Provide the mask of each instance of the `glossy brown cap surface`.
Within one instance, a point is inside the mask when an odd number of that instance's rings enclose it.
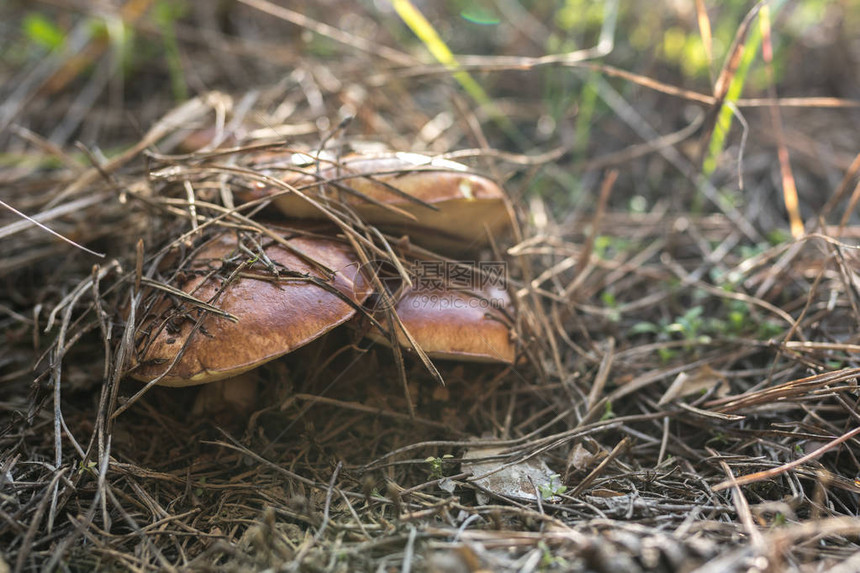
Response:
[[[267,237],[257,237],[273,268],[260,257],[254,261],[250,255],[238,249],[237,235],[232,232],[224,232],[203,246],[183,272],[184,283],[171,285],[236,317],[237,321],[202,310],[196,305],[158,291],[155,303],[143,320],[136,335],[137,356],[131,376],[147,382],[169,371],[159,383],[168,386],[183,386],[207,383],[239,374],[292,351],[324,334],[352,317],[356,311],[343,297],[359,305],[370,293],[369,286],[360,272],[356,257],[348,246],[334,240],[297,236],[287,239],[290,248],[303,253],[304,259]],[[308,262],[309,258],[335,272],[333,277]],[[236,278],[224,286],[238,264],[244,264]],[[171,369],[171,364],[182,349],[184,353]]]
[[[395,310],[400,319],[415,341],[431,358],[478,362],[493,362],[513,364],[516,352],[509,319],[502,310],[510,310],[510,300],[506,292],[500,289],[487,289],[479,294],[463,290],[415,288],[405,293],[397,304]],[[401,346],[408,348],[409,343],[404,333],[398,329],[398,340]],[[374,339],[387,342],[377,329],[368,336]]]

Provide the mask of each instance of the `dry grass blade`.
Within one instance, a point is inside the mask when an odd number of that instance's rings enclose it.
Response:
[[[839,185],[834,193],[823,207],[821,217],[826,219],[832,211],[845,197],[850,191],[852,183],[860,173],[860,154],[857,154],[846,171]],[[847,224],[847,220],[850,216],[852,209],[846,209],[840,222],[840,225]],[[858,179],[856,184],[860,184],[860,179]]]
[[[0,202],[4,207],[10,209],[25,220],[5,225],[0,230],[0,239],[5,239],[25,230],[30,226],[35,225],[51,233],[65,241],[70,242],[66,238],[58,235],[43,224],[54,219],[97,205],[106,201],[110,198],[111,194],[107,193],[102,193],[68,202],[39,213],[32,217],[23,214],[9,206],[4,202]],[[96,253],[91,253],[102,258],[104,255]],[[72,242],[77,247],[81,247]]]
[[[725,481],[713,486],[713,490],[717,491],[731,487],[736,487],[770,479],[784,474],[789,471],[821,456],[836,447],[852,439],[860,433],[860,427],[858,427],[834,439],[817,449],[801,457],[794,461],[772,469],[751,474],[738,478],[733,477],[729,480]]]
[[[414,59],[405,53],[383,46],[308,17],[302,13],[279,6],[265,0],[239,0],[244,4],[281,19],[288,21],[313,32],[374,55],[378,55],[400,65],[414,65]]]
[[[771,404],[776,400],[802,396],[808,392],[817,390],[838,383],[852,380],[860,374],[860,368],[850,368],[811,376],[797,380],[793,380],[761,390],[738,396],[733,396],[708,402],[706,406],[724,413],[742,411],[759,406],[763,406]]]
[[[716,96],[660,81],[654,78],[609,65],[590,62],[532,62],[527,59],[522,64],[492,63],[495,58],[478,56],[473,59],[461,59],[458,69],[482,71],[497,71],[529,69],[558,64],[564,67],[579,68],[600,73],[608,77],[620,78],[657,92],[694,102],[712,106],[718,102]],[[786,97],[777,99],[760,97],[758,98],[739,98],[735,104],[740,108],[756,108],[773,106],[807,108],[843,109],[849,110],[860,107],[860,100],[847,98],[827,97]],[[398,71],[398,76],[407,78],[419,76],[429,76],[444,75],[451,72],[448,68],[437,66],[425,65],[412,67],[407,71]],[[369,82],[375,86],[383,85],[389,76],[370,77]]]
[[[163,291],[192,305],[208,312],[227,319],[233,322],[239,322],[237,317],[213,305],[198,299],[190,294],[171,286],[146,278],[141,277],[140,284],[145,286]]]
[[[800,238],[804,233],[804,226],[800,216],[797,190],[789,159],[789,155],[783,131],[781,115],[778,106],[771,106],[770,110],[773,128],[778,147],[778,154],[785,206],[789,216],[791,232],[795,238]],[[760,14],[760,27],[762,31],[762,54],[769,81],[768,85],[770,94],[773,99],[777,99],[773,66],[773,50],[770,21],[770,11],[768,5],[763,5]]]
[[[77,248],[89,254],[99,258],[104,258],[105,254],[96,252],[77,243],[57,232],[35,219],[21,212],[10,205],[0,200],[0,206],[12,212],[32,224],[37,226],[44,231]],[[8,230],[8,226],[0,230],[0,239],[4,230],[7,235],[13,233]]]
[[[738,514],[751,541],[751,546],[754,551],[762,551],[765,546],[764,540],[762,535],[755,523],[747,500],[740,488],[740,484],[736,480],[732,473],[731,469],[725,461],[720,460],[720,465],[724,472],[729,476],[729,480],[722,483],[729,483],[733,487],[732,494],[732,498]],[[713,488],[715,492],[721,489],[719,485]],[[715,456],[717,455],[715,451],[710,450],[711,454]]]
[[[629,437],[625,437],[611,451],[586,477],[582,479],[570,493],[570,497],[576,497],[589,488],[596,479],[603,473],[604,469],[629,447]]]
[[[697,20],[699,31],[705,51],[709,69],[710,69],[714,61],[713,54],[713,39],[710,19],[708,15],[704,0],[696,0],[696,6]]]
[[[616,170],[611,170],[607,174],[601,186],[595,214],[592,223],[592,230],[583,246],[581,255],[574,268],[581,273],[585,268],[588,261],[592,255],[596,236],[601,232],[601,226],[611,192],[619,174]]]

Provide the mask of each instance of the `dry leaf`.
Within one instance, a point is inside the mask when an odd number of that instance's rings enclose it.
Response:
[[[726,396],[729,390],[725,377],[720,374],[708,365],[704,365],[692,373],[682,372],[677,376],[658,403],[658,406],[663,406],[678,398],[696,394],[700,395],[706,392],[715,386],[720,386],[716,391],[716,396]]]
[[[503,467],[511,461],[505,458],[483,461],[467,461],[475,459],[481,459],[500,455],[504,450],[503,448],[481,447],[468,450],[463,454],[462,470],[480,478],[469,480],[474,484],[496,495],[535,502],[539,493],[544,500],[551,501],[556,497],[555,493],[562,493],[567,488],[562,485],[558,474],[549,469],[544,460],[536,457],[510,466]],[[485,504],[490,500],[486,494],[478,492],[478,503]]]

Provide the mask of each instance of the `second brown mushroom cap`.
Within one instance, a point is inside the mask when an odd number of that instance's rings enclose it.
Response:
[[[470,252],[487,245],[491,238],[499,239],[509,234],[512,227],[512,211],[506,194],[493,180],[469,171],[467,167],[459,163],[418,154],[402,152],[370,155],[349,155],[336,161],[315,161],[306,154],[290,154],[271,157],[259,165],[281,170],[281,179],[301,192],[329,206],[346,205],[363,220],[387,232],[406,235],[416,244],[441,252],[459,254]],[[293,193],[278,193],[274,199],[275,206],[289,218],[318,220],[325,218],[324,214],[307,201]],[[247,198],[260,198],[278,191],[261,185]],[[312,161],[311,165],[301,166],[306,161]]]

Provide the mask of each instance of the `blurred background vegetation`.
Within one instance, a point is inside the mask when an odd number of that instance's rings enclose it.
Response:
[[[374,93],[359,96],[359,105],[383,107],[379,100],[411,97],[413,112],[444,123],[462,114],[464,104],[474,108],[493,147],[532,155],[562,148],[568,151],[561,162],[531,174],[527,191],[547,197],[564,209],[591,206],[597,172],[587,162],[648,139],[646,133],[665,134],[683,128],[703,106],[594,69],[548,65],[525,70],[468,71],[469,85],[437,71],[421,72],[419,66],[436,64],[427,39],[419,40],[394,1],[289,2],[283,6],[314,23],[302,26],[260,11],[254,2],[138,0],[107,2],[8,0],[1,8],[0,126],[6,166],[22,160],[20,140],[10,135],[9,125],[28,128],[62,147],[78,142],[112,152],[137,136],[174,104],[214,89],[237,95],[307,73],[324,86],[326,66],[333,79],[343,81],[322,105],[332,105],[332,113],[361,114],[362,109],[343,104],[368,76],[378,75]],[[637,76],[709,96],[744,16],[756,5],[749,1],[704,2],[672,0],[658,2],[454,0],[406,3],[423,14],[454,61],[466,55],[538,57],[596,47],[603,33],[615,41],[610,51],[597,61]],[[774,1],[767,5],[773,52],[771,74],[761,57],[761,28],[753,21],[732,97],[767,97],[772,86],[779,96],[823,96],[858,99],[860,88],[858,69],[860,6],[859,0]],[[841,168],[856,146],[857,115],[835,112],[813,108],[783,108],[785,123],[804,133],[815,149],[788,138],[800,155],[832,153],[834,167]],[[640,160],[624,170],[615,199],[635,210],[648,210],[668,195],[676,195],[684,208],[709,209],[700,198],[662,177],[666,163]],[[735,121],[726,141],[714,140],[706,170],[731,204],[743,204],[735,177],[742,131]],[[743,110],[750,127],[744,179],[751,184],[766,178],[774,140],[766,107]],[[808,216],[820,205],[819,186],[833,187],[835,174],[820,164],[800,174],[801,207]],[[771,230],[783,225],[779,209],[761,211],[758,222]],[[350,44],[349,38],[370,39],[374,46],[405,56],[399,59],[381,50],[375,54]],[[474,147],[482,143],[475,138],[444,141],[447,147]],[[365,125],[350,133],[363,136],[375,130]],[[328,34],[325,25],[342,32],[346,39]],[[757,154],[757,143],[770,147],[764,155]],[[765,204],[782,199],[765,192]],[[703,14],[711,39],[702,34]],[[399,125],[423,126],[417,119]],[[452,103],[453,94],[466,98]]]

